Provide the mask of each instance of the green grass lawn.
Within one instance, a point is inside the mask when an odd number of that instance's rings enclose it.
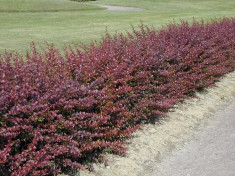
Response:
[[[141,21],[147,25],[153,25],[157,28],[168,23],[182,19],[192,21],[194,18],[198,20],[202,18],[208,20],[215,17],[220,18],[225,16],[230,17],[235,17],[235,0],[127,0],[103,0],[91,1],[90,4],[96,3],[113,5],[139,7],[144,9],[143,11],[123,12],[124,11],[118,12],[106,11],[105,9],[90,5],[80,3],[68,0],[0,0],[0,53],[3,53],[5,49],[9,51],[14,50],[24,54],[32,41],[36,42],[38,44],[43,44],[45,41],[54,43],[57,47],[62,48],[65,44],[78,43],[88,43],[92,40],[99,40],[104,34],[107,26],[109,33],[122,32],[130,29],[130,25],[138,25]]]

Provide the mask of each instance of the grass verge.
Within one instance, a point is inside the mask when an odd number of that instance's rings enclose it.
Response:
[[[158,28],[171,22],[174,20],[177,22],[181,19],[193,22],[193,18],[200,20],[203,18],[205,20],[209,20],[214,17],[221,18],[225,16],[230,17],[234,17],[235,11],[235,1],[231,0],[224,1],[218,0],[213,1],[209,0],[199,0],[195,1],[191,0],[171,0],[167,1],[157,0],[119,0],[115,1],[99,0],[89,3],[96,3],[113,5],[139,7],[145,9],[144,11],[136,12],[117,12],[107,11],[104,9],[75,2],[68,0],[53,0],[49,1],[43,0],[0,0],[0,53],[3,53],[7,49],[8,51],[15,50],[25,55],[25,49],[30,50],[30,42],[34,41],[38,44],[44,44],[44,41],[55,44],[59,49],[63,48],[65,44],[80,43],[84,43],[88,44],[91,40],[99,40],[104,34],[107,26],[110,33],[113,34],[117,31],[119,32],[123,32],[130,29],[130,24],[135,26],[140,24],[141,20],[147,26],[153,25]]]

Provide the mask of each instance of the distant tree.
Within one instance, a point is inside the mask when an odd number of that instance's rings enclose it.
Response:
[[[70,0],[73,1],[82,2],[93,1],[97,1],[95,0]]]

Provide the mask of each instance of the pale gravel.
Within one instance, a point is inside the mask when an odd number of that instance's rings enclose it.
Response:
[[[99,7],[106,8],[106,10],[111,11],[141,11],[145,9],[133,7],[115,6],[109,5],[100,4],[96,4],[84,2],[77,2],[81,4],[86,4],[95,6]]]
[[[216,83],[216,86],[212,88],[208,88],[206,92],[202,93],[197,93],[197,98],[185,100],[184,102],[176,105],[168,114],[167,118],[161,119],[158,123],[145,125],[142,129],[134,133],[134,138],[129,140],[128,150],[126,158],[114,155],[107,155],[106,157],[109,161],[108,167],[103,164],[94,164],[94,172],[82,171],[77,175],[84,176],[140,176],[146,173],[151,173],[151,171],[156,170],[156,165],[160,164],[163,160],[179,150],[186,144],[187,144],[195,133],[206,126],[214,118],[213,114],[222,109],[235,97],[235,72],[233,72],[224,76],[224,77],[221,81]]]
[[[89,4],[91,5],[95,5],[96,6],[105,8],[110,11],[141,11],[144,9],[132,7],[115,6],[108,5],[98,4]]]
[[[217,111],[213,116],[213,120],[209,121],[209,124],[205,127],[197,131],[193,137],[189,141],[189,143],[181,147],[180,151],[174,152],[172,156],[167,157],[160,163],[157,162],[146,169],[141,175],[146,176],[235,176],[235,97],[229,105],[223,108],[223,110]]]

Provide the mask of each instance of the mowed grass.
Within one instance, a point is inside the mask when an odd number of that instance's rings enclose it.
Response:
[[[202,19],[208,20],[214,18],[231,17],[235,16],[235,0],[147,0],[99,0],[90,2],[90,4],[102,4],[137,7],[145,9],[142,11],[131,11],[127,12],[121,11],[108,11],[103,8],[99,8],[95,6],[68,0],[0,0],[0,53],[3,53],[5,49],[9,51],[14,50],[22,54],[29,49],[30,44],[33,40],[37,44],[41,45],[46,41],[50,43],[54,43],[56,47],[63,48],[66,44],[79,43],[88,43],[92,40],[99,40],[105,33],[106,27],[111,34],[117,32],[123,32],[126,30],[131,30],[130,25],[136,26],[142,22],[147,25],[152,25],[157,28],[174,21],[178,22],[180,19],[192,21],[195,17],[196,21]]]
[[[96,7],[87,5],[81,5],[75,2],[70,1],[66,0],[0,0],[0,12],[48,12],[67,11],[75,11],[88,10],[92,10],[97,9]]]

